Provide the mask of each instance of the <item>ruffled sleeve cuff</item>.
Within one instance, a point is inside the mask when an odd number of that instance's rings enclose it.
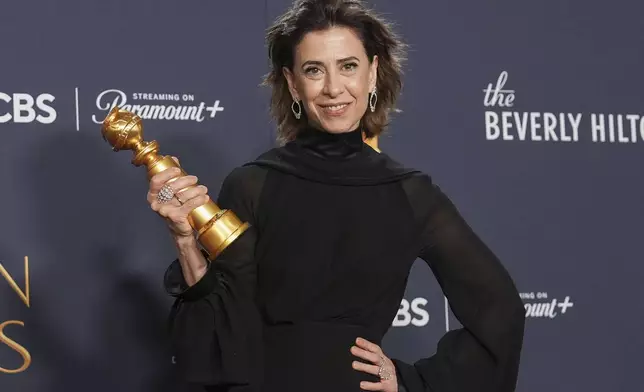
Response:
[[[184,278],[182,270],[178,259],[175,259],[166,270],[164,277],[164,286],[166,293],[173,297],[187,301],[195,301],[203,298],[212,292],[216,287],[219,277],[217,272],[209,258],[208,253],[204,250],[200,250],[208,262],[207,271],[202,278],[192,286],[188,286]]]
[[[425,384],[416,368],[414,366],[397,359],[391,359],[395,366],[398,383],[399,392],[426,392]]]

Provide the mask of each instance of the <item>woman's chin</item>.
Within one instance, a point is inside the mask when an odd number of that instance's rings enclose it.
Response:
[[[321,125],[323,129],[327,132],[332,133],[345,133],[353,131],[358,128],[359,122],[337,119],[332,119],[324,121]]]

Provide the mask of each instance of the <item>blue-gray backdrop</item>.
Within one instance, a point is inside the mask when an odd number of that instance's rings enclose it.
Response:
[[[228,171],[273,146],[274,128],[267,113],[268,91],[257,87],[268,66],[263,30],[290,3],[286,0],[228,1],[90,0],[33,2],[6,0],[0,12],[0,184],[0,391],[172,391],[175,385],[164,327],[171,300],[162,290],[161,277],[175,253],[163,222],[147,208],[145,171],[130,164],[131,152],[114,153],[100,137],[98,124],[112,105],[196,106],[199,115],[187,119],[145,118],[146,138],[159,140],[162,152],[179,156],[184,167],[216,192]],[[497,253],[515,278],[526,307],[527,327],[518,391],[525,392],[560,391],[641,391],[641,353],[644,348],[641,242],[644,192],[642,181],[644,130],[644,51],[644,3],[635,1],[547,0],[538,2],[454,0],[447,2],[380,0],[372,4],[393,21],[411,47],[399,113],[380,146],[401,161],[429,172],[454,200],[473,227]],[[385,340],[386,353],[410,361],[433,354],[436,341],[447,329],[459,327],[429,269],[420,261],[414,266],[406,296]]]

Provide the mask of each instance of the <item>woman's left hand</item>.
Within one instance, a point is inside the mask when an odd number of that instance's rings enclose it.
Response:
[[[389,358],[385,356],[380,346],[361,338],[357,338],[356,341],[357,346],[352,346],[350,353],[371,363],[369,364],[358,361],[353,361],[353,368],[357,370],[372,374],[380,377],[381,381],[376,383],[364,381],[360,384],[362,390],[373,391],[398,392],[398,386],[395,368],[394,364]]]

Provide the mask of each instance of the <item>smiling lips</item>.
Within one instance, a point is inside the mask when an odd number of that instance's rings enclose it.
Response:
[[[325,105],[320,105],[320,106],[325,114],[329,116],[339,116],[343,115],[346,111],[350,104],[348,103],[341,103],[343,104]]]

